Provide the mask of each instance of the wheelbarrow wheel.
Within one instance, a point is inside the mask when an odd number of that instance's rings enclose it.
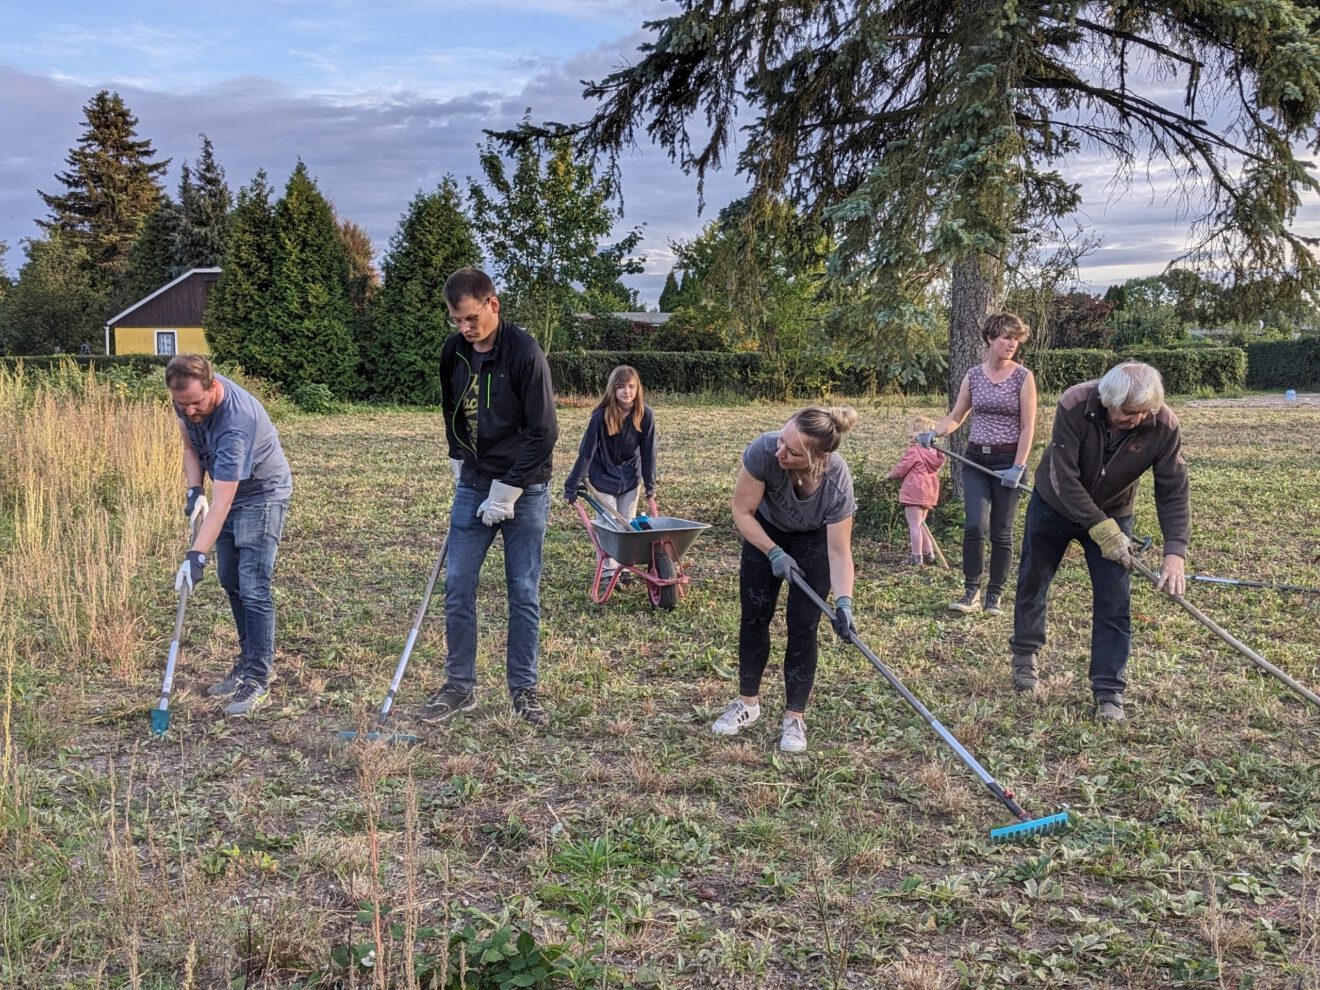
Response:
[[[653,605],[666,610],[674,610],[680,596],[678,584],[656,585],[648,582],[648,591]],[[666,548],[657,545],[654,554],[653,572],[657,579],[668,581],[677,577],[677,566]]]

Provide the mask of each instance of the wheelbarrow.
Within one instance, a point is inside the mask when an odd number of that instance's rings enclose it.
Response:
[[[611,521],[607,512],[585,491],[574,504],[596,551],[596,566],[590,594],[596,604],[607,602],[625,571],[645,580],[651,605],[671,611],[686,592],[690,579],[683,569],[680,559],[708,524],[678,518],[661,516],[648,518],[649,529],[622,528],[621,524]],[[614,559],[620,566],[603,581],[606,560]],[[602,517],[592,521],[581,504],[585,499]]]

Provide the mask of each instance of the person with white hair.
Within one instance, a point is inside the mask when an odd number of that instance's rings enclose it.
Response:
[[[1050,440],[1035,474],[1034,492],[1028,504],[1017,587],[1011,648],[1013,685],[1017,691],[1034,694],[1038,691],[1037,655],[1046,642],[1046,621],[1049,589],[1063,555],[1073,539],[1082,545],[1093,588],[1093,616],[1089,675],[1098,719],[1118,723],[1124,719],[1125,670],[1131,649],[1130,584],[1132,519],[1137,483],[1146,470],[1152,472],[1164,554],[1158,587],[1172,595],[1185,591],[1184,561],[1190,532],[1189,486],[1178,419],[1164,402],[1163,382],[1156,368],[1134,361],[1112,367],[1102,378],[1070,387],[1059,399]]]

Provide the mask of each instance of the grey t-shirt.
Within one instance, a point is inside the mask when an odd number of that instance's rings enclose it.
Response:
[[[813,494],[803,500],[796,495],[791,475],[780,466],[775,456],[780,435],[778,431],[762,434],[744,450],[743,463],[751,476],[764,483],[765,492],[758,511],[773,525],[786,532],[803,532],[841,521],[855,514],[856,508],[852,478],[847,464],[836,451],[830,454],[822,484]]]
[[[277,433],[265,409],[252,395],[224,376],[216,375],[224,390],[224,396],[209,417],[195,424],[181,416],[190,441],[205,471],[215,481],[239,482],[233,503],[235,506],[288,499],[292,491],[291,471],[281,447]]]

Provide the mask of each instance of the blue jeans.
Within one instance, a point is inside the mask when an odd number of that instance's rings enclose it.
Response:
[[[273,667],[275,632],[275,611],[271,589],[271,579],[289,505],[287,500],[232,506],[216,542],[215,551],[218,580],[228,596],[240,644],[240,653],[233,672],[239,676],[268,683]]]
[[[1092,584],[1093,612],[1089,676],[1096,701],[1121,701],[1127,683],[1124,674],[1130,651],[1131,633],[1130,610],[1130,572],[1120,564],[1106,559],[1084,526],[1058,513],[1038,494],[1033,494],[1028,505],[1014,612],[1014,632],[1009,642],[1013,655],[1035,655],[1046,642],[1046,623],[1049,589],[1067,547],[1075,539],[1081,543]],[[1132,516],[1115,518],[1125,534],[1132,535]]]
[[[1020,495],[1020,490],[1004,487],[999,480],[972,468],[963,470],[965,517],[963,548],[963,565],[965,588],[980,589],[984,564],[984,547],[987,537],[991,545],[989,578],[986,590],[991,595],[1001,594],[1009,576],[1013,551],[1013,532]],[[969,448],[967,458],[996,472],[1011,467],[1014,462],[1014,454],[989,454],[975,453]]]
[[[457,486],[451,509],[445,591],[445,609],[447,642],[446,685],[471,692],[476,686],[477,594],[481,567],[497,533],[503,535],[509,616],[506,669],[508,689],[514,692],[538,686],[539,626],[540,615],[539,592],[544,539],[550,502],[547,483],[528,486],[514,504],[515,516],[494,526],[486,526],[477,514],[477,508],[489,493],[489,482],[477,487],[464,482]]]

